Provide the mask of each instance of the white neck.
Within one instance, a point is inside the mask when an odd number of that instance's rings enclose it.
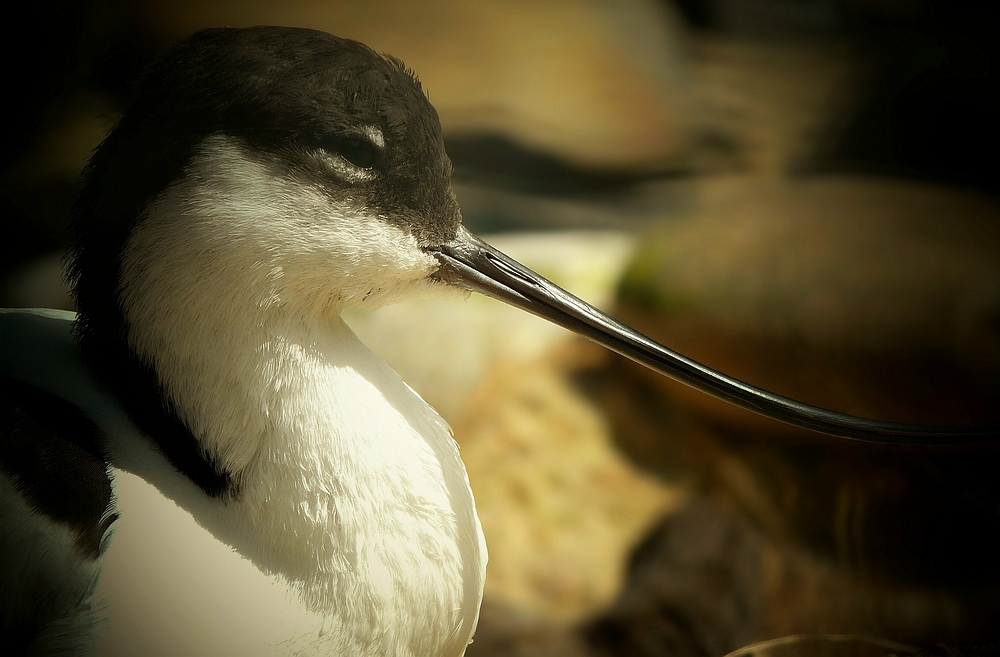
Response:
[[[243,477],[240,507],[253,528],[247,533],[258,540],[244,548],[262,567],[290,578],[313,609],[332,610],[361,641],[344,654],[364,654],[372,628],[393,628],[382,654],[457,655],[463,650],[473,630],[482,593],[485,548],[465,470],[448,426],[337,318],[321,331],[283,335],[269,360],[283,383],[272,411],[273,428],[264,441],[262,454]]]
[[[204,250],[190,249],[198,230],[215,230],[210,220],[193,228],[190,213],[175,212],[168,195],[150,206],[160,215],[142,222],[133,233],[123,264],[123,300],[133,349],[153,363],[170,398],[198,441],[237,479],[239,495],[225,501],[204,499],[194,517],[266,572],[284,577],[311,609],[332,617],[331,643],[340,655],[461,655],[475,628],[485,574],[486,549],[464,467],[448,425],[381,360],[365,347],[336,314],[302,314],[275,293],[274,265],[264,260],[238,267],[247,250],[228,252],[225,240],[207,241]],[[191,290],[198,285],[214,288],[214,294]]]

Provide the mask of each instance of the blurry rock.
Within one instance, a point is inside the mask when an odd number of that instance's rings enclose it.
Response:
[[[629,169],[657,167],[673,163],[688,145],[688,82],[679,54],[679,22],[667,3],[642,0],[611,2],[600,0],[561,0],[545,2],[486,0],[441,0],[418,3],[396,0],[340,2],[309,0],[282,3],[240,2],[234,0],[150,2],[133,1],[108,6],[131,16],[165,45],[204,27],[276,24],[310,27],[362,41],[379,51],[399,57],[420,76],[441,117],[448,136],[470,133],[502,134],[519,143],[586,167]]]
[[[769,182],[761,179],[705,181],[703,208],[689,217],[668,222],[644,240],[626,276],[618,312],[629,323],[688,356],[741,379],[810,403],[871,417],[934,424],[1000,425],[1000,336],[996,319],[1000,305],[1000,209],[994,200],[954,190],[888,181],[827,178]],[[951,593],[975,589],[996,592],[1000,579],[995,537],[1000,534],[1000,486],[994,472],[1000,462],[1000,446],[989,444],[944,448],[891,448],[818,436],[743,412],[618,359],[591,376],[590,387],[611,417],[620,444],[635,461],[660,474],[730,498],[772,539],[802,546],[821,563],[841,569],[875,591],[882,585]],[[875,597],[869,609],[873,617],[891,612],[899,602]],[[1000,603],[985,595],[976,613],[996,615]],[[981,628],[974,616],[963,612],[960,627]]]
[[[21,305],[32,301],[65,309],[67,301],[61,280],[61,268],[52,254],[65,248],[67,241],[66,232],[80,174],[92,151],[103,139],[113,120],[112,105],[99,93],[77,91],[63,94],[34,120],[37,129],[24,137],[27,146],[0,174],[0,192],[4,201],[0,205],[0,257],[0,304]]]
[[[990,609],[991,590],[955,592],[930,588],[875,584],[787,545],[770,539],[740,514],[723,504],[697,500],[664,519],[634,551],[622,594],[612,606],[584,628],[583,633],[595,654],[637,657],[723,655],[748,643],[790,635],[867,635],[920,645],[947,637],[991,636],[1000,617],[995,607]],[[869,655],[883,657],[895,648],[883,640],[858,641],[846,651],[838,651],[834,643],[815,636],[811,642],[799,640],[799,651],[786,640],[776,651],[753,650],[753,655]],[[883,650],[870,650],[875,643]]]
[[[849,43],[832,39],[813,40],[736,37],[732,34],[701,33],[692,42],[691,68],[698,82],[698,132],[735,143],[741,161],[750,173],[775,178],[814,160],[818,142],[830,125],[839,121],[844,113],[845,92],[857,84],[858,75]],[[707,149],[700,149],[696,157],[705,158]],[[784,3],[805,7],[814,3]],[[698,170],[718,168],[703,164]]]
[[[696,501],[667,517],[638,545],[632,555],[622,593],[611,607],[585,629],[584,634],[597,654],[641,657],[661,655],[684,657],[699,655],[722,655],[752,640],[760,630],[765,613],[764,566],[761,559],[764,549],[763,538],[740,516],[705,502]]]
[[[934,646],[923,648],[917,653],[917,657],[1000,657],[1000,642],[993,641],[988,643],[972,643],[966,642],[949,644],[942,642],[936,642]]]
[[[70,208],[75,195],[78,179],[92,152],[101,142],[116,118],[114,105],[104,96],[95,92],[78,90],[63,95],[37,119],[38,131],[34,139],[16,161],[0,175],[0,186],[5,194],[27,218],[36,223],[61,247],[65,242],[64,231],[69,219]]]
[[[613,231],[634,233],[667,217],[689,211],[696,200],[697,186],[692,179],[674,178],[638,182],[633,180],[627,189],[598,190],[594,193],[559,196],[554,194],[499,187],[482,181],[466,182],[454,181],[453,187],[461,207],[465,224],[477,234],[532,231]]]
[[[15,166],[16,175],[26,180],[51,181],[75,185],[81,171],[88,161],[93,150],[104,138],[117,119],[117,110],[112,100],[97,92],[78,89],[65,94],[38,119],[40,124],[38,142],[25,152],[19,164]]]
[[[905,655],[919,655],[919,649],[908,645],[861,635],[816,635],[799,634],[755,643],[729,653],[726,657],[901,657]]]
[[[63,279],[62,252],[67,243],[66,231],[78,186],[78,179],[92,152],[100,143],[115,120],[113,103],[106,96],[93,91],[76,90],[63,94],[36,119],[38,129],[24,150],[8,169],[0,173],[0,190],[4,201],[0,210],[0,238],[5,242],[0,249],[0,305],[12,307],[42,307],[73,309],[67,286]]]
[[[669,340],[670,346],[733,375],[785,394],[855,413],[931,423],[983,423],[1000,409],[1000,237],[1000,204],[989,198],[933,186],[870,179],[824,178],[770,181],[749,178],[705,181],[700,209],[684,220],[667,222],[645,239],[622,284],[622,310],[637,323]],[[675,393],[713,417],[763,427],[753,416],[678,387]]]
[[[588,657],[590,653],[582,638],[571,629],[539,619],[523,612],[487,599],[483,605],[475,638],[465,654],[469,657]]]
[[[56,252],[31,261],[15,270],[0,280],[0,307],[20,307],[51,308],[69,310],[75,310],[75,305],[70,295],[68,286],[64,278],[62,255]]]
[[[626,554],[657,517],[678,502],[680,493],[637,471],[614,447],[609,426],[597,409],[568,383],[565,371],[542,362],[529,367],[492,373],[478,397],[469,404],[464,420],[455,425],[490,551],[486,591],[489,597],[550,620],[564,622],[577,621],[605,606],[618,592]]]

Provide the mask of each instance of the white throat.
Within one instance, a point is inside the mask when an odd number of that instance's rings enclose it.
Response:
[[[237,479],[239,494],[231,500],[206,500],[201,518],[212,518],[210,529],[264,571],[284,577],[308,607],[331,617],[330,641],[337,654],[461,655],[474,630],[485,576],[486,549],[464,467],[447,424],[382,361],[359,341],[337,314],[344,290],[359,304],[369,298],[387,299],[423,285],[434,264],[414,246],[401,261],[391,249],[411,238],[384,222],[367,226],[336,202],[245,157],[237,144],[221,137],[194,160],[184,181],[162,193],[133,232],[123,262],[122,297],[132,348],[155,367],[170,398],[196,438]],[[305,285],[288,271],[300,267],[320,268]],[[339,220],[350,225],[339,233],[328,226]]]

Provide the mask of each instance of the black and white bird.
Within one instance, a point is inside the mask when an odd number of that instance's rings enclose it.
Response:
[[[124,115],[89,163],[73,223],[70,273],[79,314],[39,310],[0,313],[2,433],[0,437],[0,621],[8,646],[29,654],[461,656],[474,635],[488,556],[465,469],[448,425],[345,325],[339,314],[351,306],[375,307],[409,297],[483,292],[555,322],[693,386],[753,410],[828,433],[889,442],[941,442],[991,436],[991,432],[900,426],[816,409],[749,386],[684,358],[611,319],[478,240],[463,227],[438,118],[414,76],[402,63],[358,43],[302,28],[207,29],[170,48],[146,70]]]

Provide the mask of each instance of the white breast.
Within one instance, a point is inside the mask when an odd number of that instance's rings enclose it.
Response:
[[[281,578],[267,575],[195,521],[191,515],[139,476],[115,468],[114,488],[121,517],[115,524],[113,541],[101,561],[101,578],[92,599],[108,618],[97,638],[97,655],[104,657],[202,655],[232,655],[261,656],[292,654],[315,655],[331,653],[323,637],[325,615],[309,611]]]
[[[73,352],[66,318],[37,318],[53,336],[31,329],[39,342],[5,365],[6,372],[78,404],[109,434],[116,472],[115,487],[120,515],[94,600],[103,603],[110,622],[99,640],[100,654],[220,655],[225,654],[461,655],[475,628],[485,572],[486,551],[464,469],[446,424],[336,318],[321,335],[289,336],[276,348],[294,369],[273,415],[263,448],[242,478],[240,497],[226,501],[210,499],[171,466],[92,382]]]

